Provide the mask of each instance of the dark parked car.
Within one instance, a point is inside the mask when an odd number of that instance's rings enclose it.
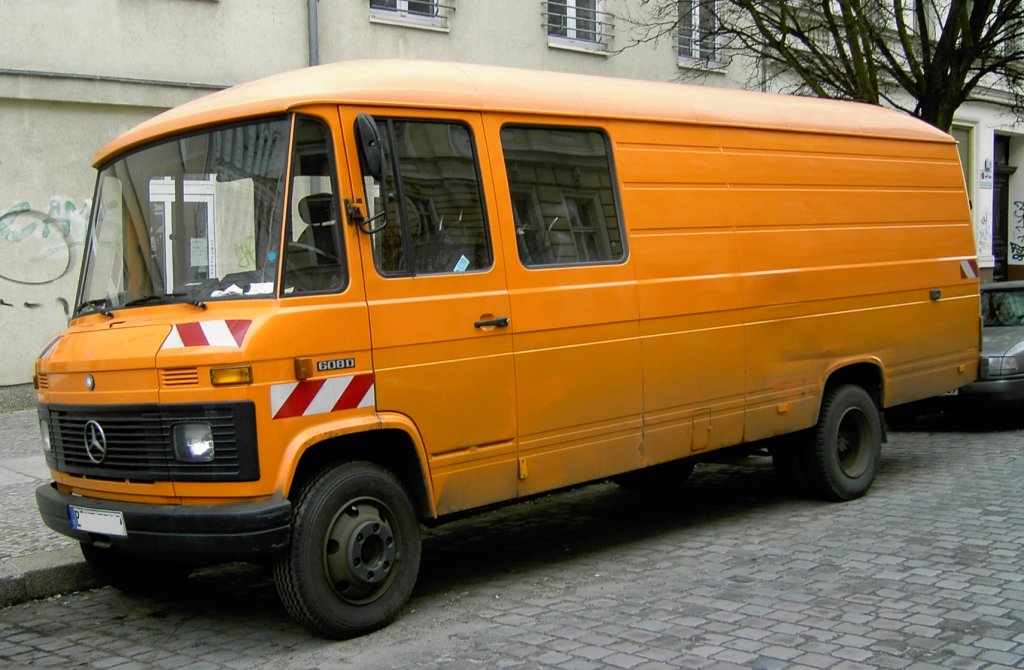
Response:
[[[961,388],[958,393],[962,400],[973,402],[1024,402],[1024,280],[983,285],[981,289],[981,306],[983,319],[982,346],[978,380]]]

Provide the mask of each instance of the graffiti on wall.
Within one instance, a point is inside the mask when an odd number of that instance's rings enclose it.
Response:
[[[990,256],[992,253],[992,229],[989,222],[989,212],[982,212],[978,219],[978,224],[976,227],[976,238],[977,252],[979,256]]]
[[[1011,219],[1008,232],[1008,262],[1011,264],[1024,264],[1024,201],[1017,201],[1012,202],[1012,210]]]
[[[78,252],[83,239],[91,205],[88,199],[80,204],[67,197],[55,196],[50,201],[45,212],[34,208],[27,201],[17,202],[0,215],[0,258],[5,259],[0,266],[0,279],[23,285],[42,285],[58,281],[70,272],[78,257]]]
[[[66,325],[81,259],[86,227],[91,208],[91,202],[58,195],[50,198],[48,202],[34,204],[26,200],[16,202],[0,212],[0,336],[6,356],[0,358],[0,386],[26,383],[31,380],[34,358],[56,331]]]

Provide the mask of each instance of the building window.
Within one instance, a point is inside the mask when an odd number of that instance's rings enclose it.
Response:
[[[550,46],[595,52],[604,52],[612,40],[612,30],[611,15],[603,10],[603,0],[546,0],[544,14],[546,27]]]
[[[957,142],[957,147],[966,184],[969,192],[973,186],[972,177],[973,173],[971,156],[972,138],[972,129],[969,127],[955,126],[951,130],[951,134]]]
[[[709,64],[718,64],[720,60],[716,34],[717,25],[714,0],[679,0],[677,4],[678,10],[678,52],[681,63],[687,64],[697,60]]]
[[[370,22],[394,24],[427,29],[448,31],[448,18],[454,11],[454,0],[370,0]]]

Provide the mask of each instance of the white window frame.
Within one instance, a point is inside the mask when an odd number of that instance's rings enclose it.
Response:
[[[578,6],[587,0],[542,0],[548,43],[549,47],[571,50],[600,55],[605,55],[613,37],[610,13],[605,11],[605,0],[592,0],[594,8]],[[553,34],[554,25],[551,18],[564,16],[551,11],[552,4],[565,8],[565,18],[564,35]],[[578,24],[583,23],[594,25],[592,30],[581,30]],[[592,14],[593,18],[578,18],[583,11]],[[581,32],[588,36],[581,37]]]
[[[454,0],[420,0],[432,3],[433,14],[429,15],[410,10],[410,0],[393,0],[395,8],[374,6],[370,0],[369,15],[371,23],[394,25],[444,32],[449,32],[449,18],[455,12]]]
[[[705,40],[704,31],[704,15],[707,11],[706,7],[717,2],[717,0],[678,0],[677,9],[679,22],[676,43],[679,65],[683,67],[698,67],[712,69],[724,68],[724,63],[721,57],[721,47],[717,37],[714,37],[714,44],[709,55],[703,45]],[[686,30],[683,25],[682,16],[684,5],[689,5],[691,14],[691,25],[688,31],[689,47],[688,51],[684,51],[683,41]]]

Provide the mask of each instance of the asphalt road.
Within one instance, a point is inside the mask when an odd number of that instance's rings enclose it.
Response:
[[[374,634],[343,642],[319,640],[291,621],[279,603],[268,574],[253,566],[238,565],[202,570],[173,592],[130,596],[106,587],[0,609],[0,667],[32,665],[68,668],[514,668],[838,668],[1024,668],[1024,419],[988,428],[985,420],[925,423],[913,432],[890,433],[878,479],[867,497],[840,505],[790,498],[778,487],[769,458],[751,457],[733,464],[701,464],[679,495],[665,501],[631,493],[605,483],[556,494],[425,531],[422,574],[412,599],[396,623]]]

